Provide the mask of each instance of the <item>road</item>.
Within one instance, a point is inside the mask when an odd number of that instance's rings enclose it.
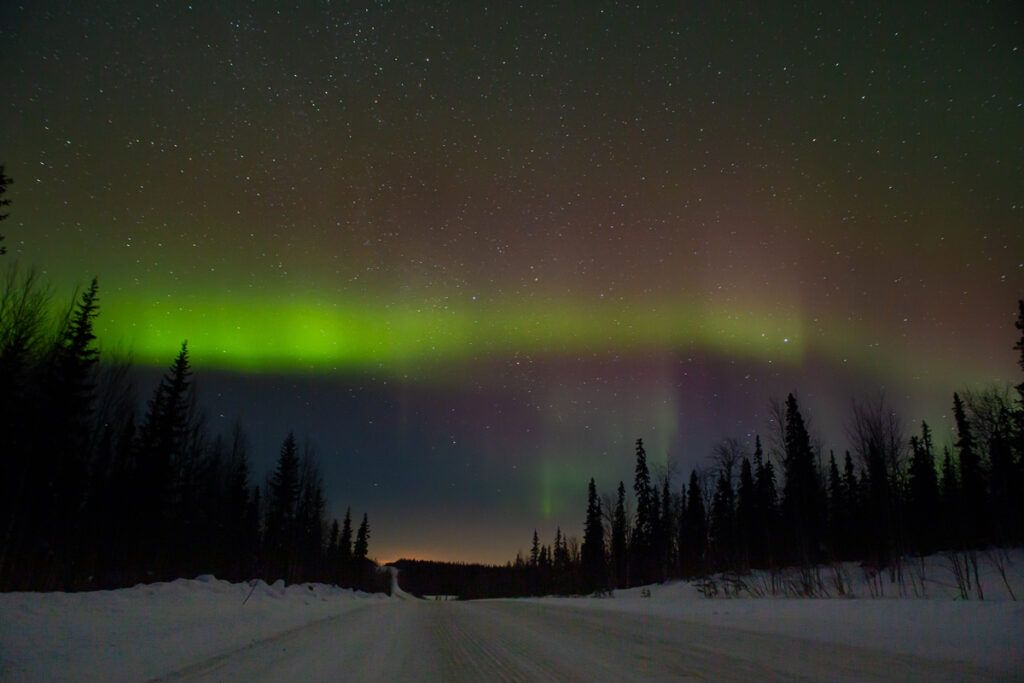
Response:
[[[163,680],[212,681],[616,681],[755,680],[942,681],[999,680],[999,674],[957,662],[938,662],[866,649],[689,623],[674,619],[508,601],[440,602],[410,600],[365,605],[336,618],[327,619],[218,656],[169,674]]]

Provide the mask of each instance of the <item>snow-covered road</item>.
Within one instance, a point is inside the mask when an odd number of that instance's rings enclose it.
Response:
[[[953,661],[941,662],[863,648],[699,624],[661,616],[623,613],[514,601],[448,602],[398,600],[360,605],[344,613],[225,653],[165,675],[164,680],[214,681],[221,680],[274,681],[290,680],[403,681],[515,681],[732,680],[927,681],[1012,680],[1013,675]]]

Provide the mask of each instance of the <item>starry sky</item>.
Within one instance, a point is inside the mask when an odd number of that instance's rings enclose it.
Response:
[[[374,555],[503,561],[527,545],[532,530],[580,532],[589,476],[606,492],[632,475],[632,440],[643,436],[654,463],[681,478],[725,435],[748,443],[770,429],[767,399],[797,391],[826,447],[844,449],[850,400],[883,392],[908,423],[928,418],[947,439],[950,393],[958,388],[1019,380],[1013,354],[1015,301],[1024,293],[1024,14],[1014,2],[785,3],[594,2],[559,3],[393,2],[18,2],[0,5],[0,161],[13,179],[6,257],[41,268],[59,293],[99,276],[103,308],[98,328],[105,349],[133,354],[144,394],[186,337],[192,349],[202,401],[215,428],[242,417],[251,435],[257,473],[267,471],[288,428],[311,439],[320,453],[334,515],[350,504],[371,514]]]

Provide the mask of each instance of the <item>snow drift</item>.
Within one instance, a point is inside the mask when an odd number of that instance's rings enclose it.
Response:
[[[301,584],[286,586],[281,582],[229,583],[208,575],[192,580],[179,579],[171,582],[140,585],[127,589],[74,593],[0,593],[0,680],[141,680],[168,674],[182,667],[316,621],[334,618],[388,597],[361,593],[321,584]]]
[[[614,597],[540,598],[530,600],[543,604],[672,618],[693,623],[856,646],[937,660],[956,660],[1011,673],[1016,677],[1024,674],[1024,602],[1019,602],[1024,596],[1024,549],[1000,554],[977,553],[982,600],[973,582],[967,600],[961,599],[960,572],[953,564],[963,560],[944,553],[903,562],[900,575],[890,571],[874,572],[851,562],[814,571],[821,581],[820,597],[794,598],[794,586],[805,580],[796,569],[773,575],[759,571],[743,577],[716,576],[709,582],[674,582],[614,591]],[[836,587],[842,575],[843,592]],[[772,584],[781,587],[773,597]]]

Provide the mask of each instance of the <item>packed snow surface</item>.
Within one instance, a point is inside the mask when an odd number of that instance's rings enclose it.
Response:
[[[852,562],[817,568],[810,582],[807,574],[792,569],[774,575],[760,571],[744,576],[717,576],[708,581],[666,583],[613,592],[613,597],[537,598],[528,601],[541,605],[670,619],[712,628],[725,627],[761,634],[771,634],[827,644],[852,646],[939,661],[957,661],[1001,671],[1014,680],[1024,680],[1024,602],[1024,558],[1024,550],[976,552],[977,582],[967,555],[949,553],[909,559],[886,571],[876,572]],[[794,597],[811,583],[812,598]]]
[[[367,604],[387,600],[385,596],[355,592],[321,584],[303,584],[229,583],[207,575],[196,579],[141,585],[126,589],[75,593],[0,593],[0,680],[145,680],[177,670],[184,665],[316,622],[344,615]]]
[[[642,598],[636,589],[617,594],[615,598],[542,598],[529,601],[540,605],[671,620],[712,629],[726,628],[753,634],[768,634],[825,644],[849,646],[923,658],[932,661],[957,661],[1017,674],[1011,678],[1024,679],[1024,606],[1015,602],[973,602],[926,600],[734,599],[702,599],[694,588],[684,583],[649,587],[650,598]]]
[[[232,584],[209,577],[90,593],[0,593],[0,680],[240,680],[453,681],[508,680],[669,681],[692,680],[965,681],[1024,680],[1024,607],[1011,599],[1000,575],[984,569],[981,573],[986,601],[953,599],[960,591],[943,577],[940,556],[914,597],[895,597],[915,593],[882,577],[850,574],[847,598],[704,598],[706,587],[681,582],[615,592],[615,597],[549,598],[469,602],[418,600],[400,591],[398,574],[392,574],[398,600],[320,585]],[[1015,553],[1008,568],[1010,587],[1021,598],[1024,557]],[[756,593],[756,582],[771,577],[755,575],[745,579]]]

